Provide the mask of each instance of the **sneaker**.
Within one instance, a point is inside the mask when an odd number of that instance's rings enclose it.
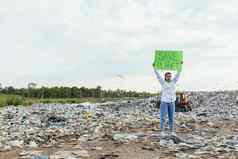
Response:
[[[170,134],[172,135],[170,136],[176,136],[176,132],[174,131],[173,130]]]
[[[167,141],[162,139],[162,141],[161,139],[159,143],[160,145],[161,146],[166,146],[167,145]]]
[[[163,137],[166,136],[165,132],[163,130],[160,135]]]

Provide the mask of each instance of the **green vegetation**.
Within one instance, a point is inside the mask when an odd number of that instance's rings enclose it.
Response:
[[[17,95],[8,95],[0,94],[0,107],[4,106],[13,105],[17,106],[19,105],[23,105],[25,102],[25,98],[21,96]]]
[[[113,90],[102,90],[100,86],[99,86],[95,88],[91,88],[81,87],[82,88],[74,87],[51,87],[31,88],[22,88],[18,89],[10,86],[11,87],[6,87],[0,90],[0,93],[11,95],[19,95],[23,97],[32,98],[92,98],[90,97],[97,98],[111,98],[132,97],[147,97],[151,95],[150,93],[142,92],[131,91],[119,90],[121,89]]]
[[[102,90],[100,86],[99,86],[95,88],[90,88],[80,87],[82,88],[74,87],[52,87],[30,88],[32,87],[26,88],[19,88],[19,89],[12,87],[7,87],[0,89],[0,106],[15,105],[15,106],[20,105],[30,105],[36,103],[63,103],[61,104],[68,103],[80,103],[84,102],[97,103],[108,101],[114,101],[120,99],[126,99],[124,100],[139,98],[143,98],[151,96],[152,94],[144,92],[127,91],[118,89],[113,91],[114,90]]]

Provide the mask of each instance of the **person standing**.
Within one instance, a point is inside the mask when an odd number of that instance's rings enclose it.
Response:
[[[182,72],[177,72],[177,73],[173,79],[172,78],[172,73],[170,72],[166,72],[164,76],[164,78],[163,79],[160,73],[162,73],[161,72],[155,68],[155,64],[153,64],[154,71],[159,82],[160,83],[162,88],[161,93],[160,112],[160,124],[161,134],[164,135],[165,135],[164,130],[164,123],[166,114],[168,113],[169,125],[170,132],[172,135],[176,135],[174,128],[174,114],[175,110],[176,92],[176,84],[180,76],[180,73]]]

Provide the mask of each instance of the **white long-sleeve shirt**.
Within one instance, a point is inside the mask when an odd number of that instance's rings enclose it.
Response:
[[[160,74],[158,70],[154,69],[156,75],[161,85],[162,89],[161,101],[164,102],[168,103],[175,102],[176,100],[176,82],[178,81],[180,74],[180,72],[177,73],[173,79],[169,82],[165,81]]]

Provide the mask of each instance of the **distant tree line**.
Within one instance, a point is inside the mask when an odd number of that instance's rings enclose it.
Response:
[[[9,86],[0,89],[0,93],[12,95],[19,95],[24,97],[35,98],[83,98],[87,97],[104,98],[111,97],[109,98],[126,97],[148,97],[152,94],[145,92],[127,91],[118,89],[116,90],[104,90],[99,86],[95,88],[91,88],[81,87],[80,88],[73,86],[75,87],[45,87],[37,88],[33,87],[23,88],[15,88],[11,86]],[[32,83],[31,86],[33,85]]]

